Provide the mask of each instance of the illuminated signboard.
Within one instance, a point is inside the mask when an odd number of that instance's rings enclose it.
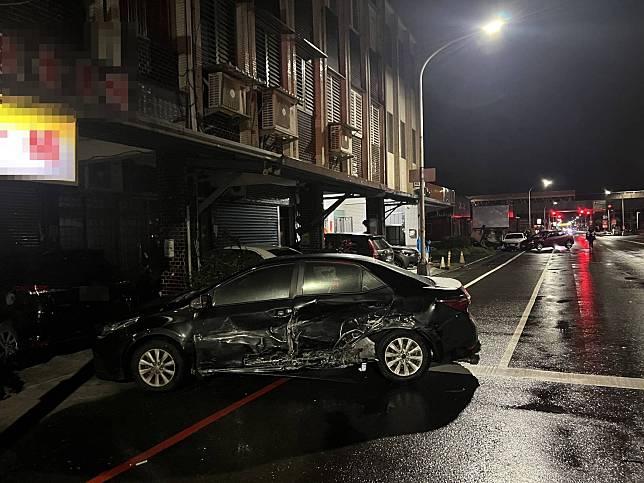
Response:
[[[8,179],[47,181],[69,183],[77,183],[76,150],[76,124],[74,115],[61,105],[53,104],[42,104],[31,102],[31,98],[22,98],[0,97],[0,178]]]

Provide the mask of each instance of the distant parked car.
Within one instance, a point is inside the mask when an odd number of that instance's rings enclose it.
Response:
[[[423,376],[431,364],[459,360],[477,363],[480,346],[475,325],[468,312],[470,296],[459,281],[453,279],[423,277],[371,258],[355,255],[320,254],[280,258],[272,258],[205,289],[186,293],[130,318],[105,327],[93,347],[97,377],[118,380],[134,379],[139,386],[149,391],[168,391],[177,387],[191,372],[204,376],[223,372],[236,373],[296,374],[300,370],[333,369],[372,363],[377,365],[384,378],[401,383],[414,381]]]
[[[108,262],[100,250],[61,250],[27,256],[13,256],[0,260],[0,359],[5,359],[36,348],[74,340],[85,340],[89,343],[94,335],[96,327],[121,318],[133,310],[136,300],[136,294],[133,284],[123,278]]]
[[[384,261],[390,263],[394,263],[394,250],[384,238],[379,235],[363,234],[341,233],[327,233],[325,236],[325,249],[330,252],[362,255]]]
[[[502,240],[502,249],[508,250],[509,249],[516,250],[520,249],[524,247],[524,243],[529,238],[523,233],[516,232],[518,233],[509,233],[504,236]]]
[[[570,250],[574,244],[574,237],[566,232],[560,231],[542,231],[530,238],[527,243],[527,248],[531,249],[535,249],[540,252],[543,248],[550,247],[560,246]]]
[[[403,246],[391,246],[394,251],[394,264],[402,268],[408,269],[406,268],[417,266],[420,257],[419,253],[417,249],[413,247]]]
[[[223,248],[224,251],[235,250],[239,250],[244,252],[245,258],[248,264],[259,263],[260,261],[280,256],[297,255],[302,253],[290,247],[272,246],[262,246],[240,245],[232,245]]]

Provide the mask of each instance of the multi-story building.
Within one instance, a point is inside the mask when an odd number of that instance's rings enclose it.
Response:
[[[385,200],[414,204],[415,198],[409,176],[419,159],[418,79],[414,40],[386,0],[44,0],[0,6],[2,103],[46,113],[64,111],[77,135],[66,140],[65,149],[75,152],[65,178],[50,174],[25,178],[20,172],[2,171],[0,202],[7,210],[0,214],[0,252],[65,248],[100,249],[123,269],[136,271],[145,252],[157,260],[163,275],[163,288],[168,293],[184,289],[206,252],[221,243],[285,244],[308,250],[321,249],[324,219],[337,205],[324,209],[324,193],[366,198],[366,215],[371,231],[384,232]],[[22,123],[25,132],[55,131]]]

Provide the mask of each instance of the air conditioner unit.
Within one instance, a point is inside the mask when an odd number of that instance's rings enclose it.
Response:
[[[296,110],[297,98],[291,96],[277,89],[267,89],[262,92],[262,104],[261,113],[262,119],[261,128],[264,134],[271,134],[283,140],[293,140],[297,138],[296,133],[297,120],[296,119]]]
[[[238,80],[222,72],[208,73],[208,82],[209,86],[208,93],[208,110],[211,112],[222,112],[234,116],[245,116],[246,110],[246,90],[243,84]]]
[[[347,127],[341,124],[332,124],[328,126],[329,132],[329,147],[330,155],[336,157],[348,157],[352,156],[352,141],[351,130]]]

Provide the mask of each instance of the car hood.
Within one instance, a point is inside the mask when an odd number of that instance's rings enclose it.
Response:
[[[455,279],[443,277],[429,277],[436,285],[430,288],[438,289],[451,290],[459,289],[463,285],[460,281]]]

